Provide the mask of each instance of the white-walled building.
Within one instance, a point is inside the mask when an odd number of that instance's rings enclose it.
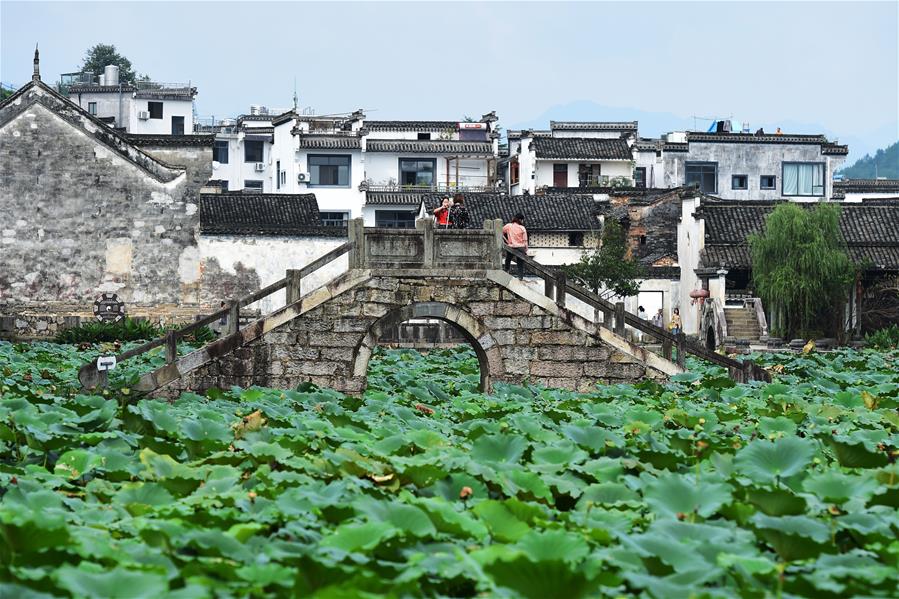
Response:
[[[94,116],[113,127],[123,129],[130,134],[167,135],[179,135],[192,134],[194,129],[194,99],[198,91],[188,83],[182,84],[139,81],[132,84],[120,82],[118,67],[110,64],[99,78],[85,72],[72,82],[61,81],[60,88],[65,90],[69,99]]]
[[[792,201],[822,201],[833,197],[833,175],[843,164],[849,147],[828,141],[824,135],[810,135],[716,132],[688,132],[669,133],[662,139],[638,139],[634,146],[637,181],[644,181],[648,187],[671,188],[695,184],[702,193],[733,200],[763,200],[788,199]]]
[[[602,187],[615,183],[629,186],[634,184],[634,167],[631,147],[637,135],[637,122],[551,122],[549,131],[509,131],[509,158],[505,166],[506,179],[508,192],[513,195],[528,193],[534,194],[544,190],[560,191]]]

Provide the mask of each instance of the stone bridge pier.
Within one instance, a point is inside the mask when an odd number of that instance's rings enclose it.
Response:
[[[351,222],[350,239],[356,244],[349,257],[349,269],[334,280],[237,333],[239,340],[222,340],[197,352],[207,352],[200,358],[183,357],[176,377],[158,372],[141,382],[145,388],[168,396],[183,390],[201,391],[213,387],[256,385],[292,389],[305,381],[355,395],[364,391],[369,360],[381,334],[397,324],[413,318],[439,319],[455,326],[476,351],[480,366],[482,390],[488,390],[495,382],[530,383],[584,391],[600,383],[629,382],[645,378],[662,378],[680,370],[672,363],[631,344],[607,329],[596,327],[502,270],[499,221],[486,222],[484,230],[434,230],[423,220],[416,230],[363,229],[359,220]]]

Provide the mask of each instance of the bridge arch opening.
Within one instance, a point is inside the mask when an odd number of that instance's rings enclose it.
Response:
[[[466,343],[472,347],[477,357],[480,374],[479,389],[483,392],[490,391],[491,375],[501,375],[504,370],[498,346],[490,333],[469,313],[456,306],[441,302],[417,302],[406,306],[393,309],[373,323],[366,333],[356,351],[353,371],[355,376],[367,377],[369,362],[373,353],[385,335],[393,331],[403,323],[422,319],[435,320],[450,324],[460,336],[459,343]]]

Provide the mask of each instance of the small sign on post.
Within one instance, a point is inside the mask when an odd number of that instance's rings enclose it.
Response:
[[[116,369],[117,361],[115,356],[101,356],[97,358],[96,366],[98,371],[106,371]]]

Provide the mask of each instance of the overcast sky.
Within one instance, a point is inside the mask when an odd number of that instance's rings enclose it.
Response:
[[[99,42],[114,44],[143,73],[164,82],[189,81],[198,87],[197,108],[200,115],[221,117],[246,112],[250,104],[290,107],[295,77],[301,106],[311,106],[321,114],[364,108],[370,118],[414,118],[457,119],[495,110],[506,127],[534,120],[553,108],[578,101],[679,116],[729,116],[752,123],[800,122],[826,125],[827,129],[848,136],[879,130],[899,138],[898,2],[809,2],[449,3],[255,3],[233,2],[163,3],[0,2],[0,81],[20,86],[30,78],[34,44],[39,41],[43,79],[56,81],[60,73],[76,70],[87,47]]]

